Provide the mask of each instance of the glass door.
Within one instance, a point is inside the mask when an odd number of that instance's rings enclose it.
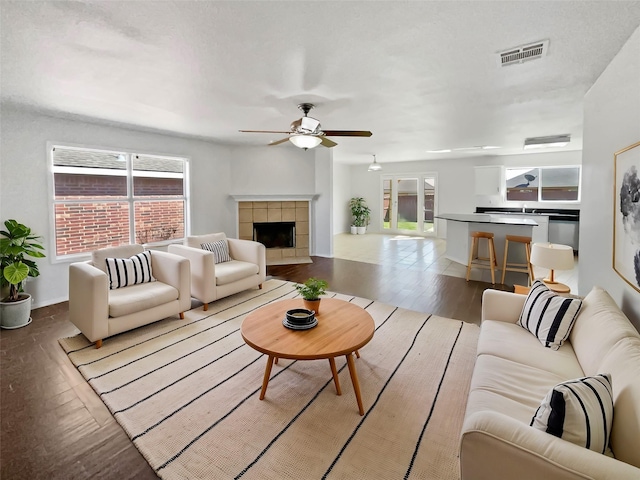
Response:
[[[382,231],[393,233],[421,234],[436,235],[434,217],[437,211],[436,202],[436,174],[421,174],[419,175],[399,175],[382,177]]]

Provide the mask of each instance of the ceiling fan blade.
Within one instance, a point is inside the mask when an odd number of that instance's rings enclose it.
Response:
[[[339,130],[323,130],[326,136],[344,136],[367,137],[371,137],[373,132],[367,131],[361,131]]]
[[[331,148],[337,145],[337,143],[323,136],[321,136],[321,145],[325,146],[326,147]]]
[[[245,130],[239,130],[239,132],[248,133],[271,133],[288,134],[292,132],[288,131],[263,131]]]
[[[274,141],[269,143],[268,146],[272,146],[281,144],[289,140],[289,137],[287,137],[280,140],[276,141]]]

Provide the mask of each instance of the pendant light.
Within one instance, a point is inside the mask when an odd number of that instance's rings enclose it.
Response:
[[[368,171],[378,171],[382,170],[382,166],[381,165],[377,163],[376,156],[375,154],[373,155],[374,159],[373,163],[370,164],[368,168]]]

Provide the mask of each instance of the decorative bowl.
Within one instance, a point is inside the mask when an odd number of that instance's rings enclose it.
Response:
[[[299,308],[298,309],[294,309],[286,311],[286,319],[290,324],[295,325],[303,325],[308,324],[313,322],[315,318],[315,311]]]

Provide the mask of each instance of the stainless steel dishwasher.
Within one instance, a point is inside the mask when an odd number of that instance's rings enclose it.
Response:
[[[576,253],[579,249],[579,216],[570,214],[557,214],[555,215],[551,215],[549,221],[549,242],[571,246]]]

